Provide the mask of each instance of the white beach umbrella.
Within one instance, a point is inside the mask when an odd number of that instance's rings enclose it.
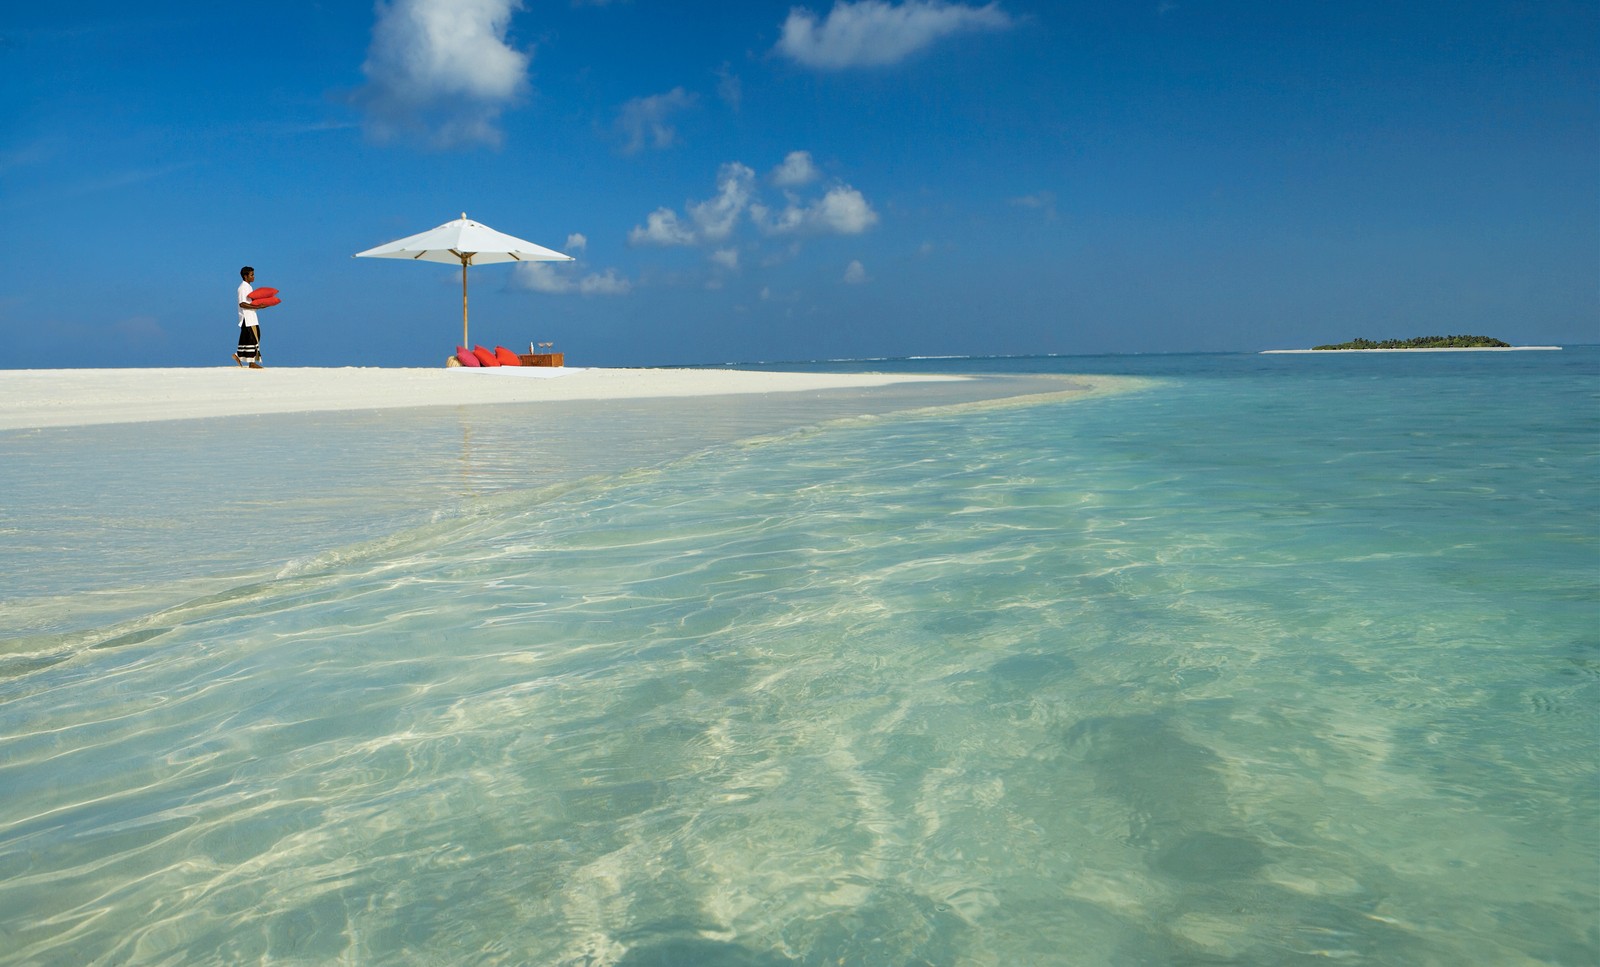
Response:
[[[462,268],[462,303],[463,345],[468,346],[467,269],[469,265],[517,261],[571,261],[572,257],[513,236],[502,233],[468,219],[464,212],[461,217],[424,232],[356,253],[355,257],[393,258],[454,264],[459,262]]]

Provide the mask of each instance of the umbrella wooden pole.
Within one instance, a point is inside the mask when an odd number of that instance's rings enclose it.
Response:
[[[472,347],[468,337],[468,326],[467,263],[464,259],[462,263],[463,299],[463,346],[470,351]]]

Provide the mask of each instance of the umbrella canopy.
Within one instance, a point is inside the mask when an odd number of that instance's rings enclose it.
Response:
[[[391,258],[459,264],[462,268],[462,299],[463,345],[468,346],[467,269],[468,265],[517,261],[571,261],[572,257],[525,240],[499,232],[469,219],[463,213],[460,219],[450,221],[430,230],[357,253],[354,257]]]

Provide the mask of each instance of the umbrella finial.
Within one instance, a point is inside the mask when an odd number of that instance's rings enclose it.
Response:
[[[463,211],[461,214],[461,219],[466,222],[467,218],[467,217]]]

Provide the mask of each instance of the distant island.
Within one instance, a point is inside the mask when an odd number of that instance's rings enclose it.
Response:
[[[1491,337],[1467,335],[1417,337],[1411,339],[1376,341],[1360,338],[1345,343],[1322,345],[1309,349],[1263,349],[1262,354],[1316,354],[1331,355],[1338,352],[1384,353],[1413,351],[1424,352],[1496,352],[1538,350],[1560,350],[1561,346],[1515,346]]]
[[[1344,343],[1314,346],[1313,351],[1364,350],[1385,349],[1451,349],[1474,348],[1511,348],[1510,344],[1491,337],[1468,335],[1451,335],[1447,336],[1427,336],[1401,340],[1394,339],[1375,341],[1359,338]]]

